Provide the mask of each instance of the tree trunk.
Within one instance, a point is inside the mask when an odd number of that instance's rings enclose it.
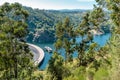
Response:
[[[14,68],[14,75],[17,80],[18,77],[18,72],[17,63],[17,59],[15,57],[14,61],[15,59]]]

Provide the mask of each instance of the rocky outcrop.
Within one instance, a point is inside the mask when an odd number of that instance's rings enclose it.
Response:
[[[93,30],[88,31],[94,35],[100,35],[104,34],[104,32],[99,30],[91,29]]]
[[[27,41],[31,42],[40,43],[47,43],[54,42],[55,41],[55,37],[54,32],[55,34],[54,30],[48,30],[40,29],[38,30],[34,33],[30,33],[27,37]]]

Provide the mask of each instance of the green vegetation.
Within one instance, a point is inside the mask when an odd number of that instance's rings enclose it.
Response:
[[[64,22],[64,24],[59,23],[56,29],[57,40],[55,44],[56,50],[58,53],[59,51],[59,49],[64,48],[65,50],[65,55],[70,56],[75,51],[79,52],[78,53],[78,58],[74,59],[71,57],[74,60],[72,61],[68,61],[64,63],[70,74],[70,75],[62,77],[62,80],[119,80],[119,67],[120,69],[119,62],[119,31],[120,21],[119,16],[120,10],[119,6],[120,2],[119,0],[96,0],[97,3],[98,1],[98,5],[94,5],[94,9],[88,13],[86,13],[83,17],[79,27],[72,27],[67,24],[67,25],[68,26],[64,28],[64,25],[66,22],[70,24],[70,22],[67,18]],[[104,46],[100,48],[97,44],[92,41],[93,37],[91,36],[93,35],[88,32],[92,29],[99,30],[102,23],[105,23],[103,22],[109,23],[112,31],[112,36],[109,42]],[[73,36],[80,36],[82,37],[82,41],[76,43],[76,40],[75,42],[74,37],[68,36],[66,35],[69,35],[69,32],[73,32],[75,35]],[[109,17],[106,21],[106,15],[105,16],[106,11],[104,11],[105,9],[110,11],[110,14],[107,14],[110,18]],[[67,27],[69,27],[70,29],[71,30],[67,30]],[[55,80],[60,80],[56,78]],[[72,50],[71,54],[70,51],[70,50]],[[68,45],[65,47],[63,46]],[[87,44],[90,43],[92,44]],[[65,60],[67,59],[66,57]],[[60,66],[62,65],[57,65]],[[49,66],[48,69],[50,68]],[[63,73],[66,74],[68,73]],[[51,80],[53,79],[48,79]],[[65,29],[65,33],[64,31]],[[68,38],[70,37],[70,39]],[[64,39],[65,37],[65,41]],[[72,42],[73,40],[73,44]],[[49,65],[51,65],[50,63]]]
[[[32,59],[33,55],[30,52],[28,46],[25,42],[20,42],[23,41],[24,41],[24,37],[26,36],[28,31],[27,30],[27,24],[25,22],[26,18],[27,20],[28,13],[24,10],[20,4],[16,3],[12,4],[6,3],[4,5],[0,6],[0,80],[31,80],[34,75],[33,73],[35,70],[35,66],[34,68]],[[13,17],[13,19],[10,18],[9,15]]]
[[[73,23],[71,24],[75,24],[73,25],[78,26],[79,23],[81,19],[82,14],[88,10],[69,10],[71,11],[67,10],[69,11],[64,10],[66,11],[62,10],[45,10],[33,9],[29,7],[22,7],[29,12],[29,16],[27,21],[29,30],[30,32],[27,37],[27,41],[31,42],[40,43],[47,43],[54,42],[55,40],[55,26],[57,22],[58,24],[58,22],[63,20],[66,17],[70,17],[70,19]]]
[[[86,11],[85,13],[79,12],[71,12],[57,11],[32,9],[27,7],[22,7],[20,4],[16,3],[12,4],[6,3],[4,5],[0,6],[0,79],[3,80],[119,80],[120,78],[120,57],[120,29],[119,31],[120,23],[120,1],[118,0],[97,0],[95,1],[99,4],[95,5],[94,4],[94,9],[90,11]],[[26,38],[31,40],[29,41],[36,40],[38,41],[36,42],[41,42],[41,40],[37,40],[36,37],[39,39],[40,38],[41,33],[43,35],[42,40],[45,36],[46,38],[50,39],[45,35],[47,35],[50,37],[54,37],[54,39],[56,39],[54,46],[55,44],[55,50],[49,62],[49,64],[46,70],[44,71],[38,71],[34,66],[32,60],[33,55],[30,53],[29,49],[24,40],[27,34],[29,36]],[[111,28],[111,31],[112,35],[110,39],[106,45],[102,47],[99,47],[98,43],[93,42],[93,38],[94,38],[92,33],[89,31],[93,29],[97,30],[101,30],[101,26],[103,27],[102,28],[106,26],[105,23]],[[65,50],[64,56],[65,54],[65,60],[61,55],[61,49]],[[73,58],[72,54],[75,52],[79,53],[77,58]],[[83,39],[79,42],[76,42],[76,37],[80,37]],[[28,34],[27,28],[31,32]],[[106,15],[106,11],[110,12]],[[30,16],[28,18],[28,11]],[[29,26],[28,28],[26,22],[27,22]],[[63,18],[65,18],[64,22]],[[77,18],[80,17],[79,19]]]
[[[110,17],[111,23],[112,26],[111,26],[113,29],[112,36],[110,40],[109,46],[110,50],[109,49],[110,52],[108,53],[112,56],[111,65],[112,63],[111,68],[109,73],[110,79],[108,80],[119,80],[120,78],[119,71],[120,73],[119,69],[120,69],[119,57],[120,53],[119,50],[120,52],[119,44],[120,36],[119,38],[120,34],[120,29],[119,31],[120,27],[119,29],[120,25],[120,17],[119,19],[120,13],[119,15],[120,11],[120,4],[119,6],[120,2],[119,0],[107,0],[109,1],[96,0],[100,5],[106,8],[110,11],[111,11]],[[105,2],[105,5],[108,5],[106,6],[104,6],[104,5]]]
[[[33,9],[29,7],[23,7],[25,10],[29,12],[29,16],[27,20],[28,28],[30,32],[27,36],[26,40],[30,42],[41,43],[48,43],[53,42],[51,43],[55,42],[56,39],[55,34],[56,29],[55,31],[56,24],[59,22],[62,22],[63,23],[64,18],[68,17],[70,19],[71,23],[71,25],[74,25],[74,27],[78,27],[80,22],[81,22],[82,18],[82,17],[86,12],[90,12],[90,10],[81,10],[77,9],[73,10],[45,10]],[[96,27],[96,30],[100,29],[102,31],[106,33],[110,32],[110,28],[105,26],[109,26],[110,24],[102,21],[105,20],[106,20],[110,17],[106,16],[110,13],[106,12],[105,13],[105,17],[103,13],[102,13],[99,15],[97,14],[102,11],[102,9],[98,7],[98,8],[95,9],[97,10],[93,10],[95,11],[91,13],[91,17],[94,18],[90,21],[94,21],[94,25],[96,26],[100,23],[98,22],[103,22],[98,26],[100,27]],[[104,18],[100,20],[99,21],[99,17],[97,21],[96,18],[99,16],[100,17],[100,16]],[[96,19],[96,24],[95,22]],[[92,23],[91,25],[93,26]]]

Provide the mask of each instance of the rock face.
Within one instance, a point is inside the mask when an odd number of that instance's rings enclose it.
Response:
[[[40,30],[42,31],[37,31],[34,37],[33,41],[36,42],[40,42],[38,43],[43,42],[53,42],[55,40],[54,35],[52,32],[54,31],[49,30],[51,31],[45,30]]]
[[[32,42],[30,41],[37,43],[47,43],[54,42],[55,41],[55,37],[54,32],[53,30],[48,30],[50,31],[41,29],[39,30],[38,30],[34,33],[30,33],[27,38],[27,41]]]

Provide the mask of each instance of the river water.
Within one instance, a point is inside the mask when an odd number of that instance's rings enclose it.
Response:
[[[108,34],[94,36],[94,40],[93,41],[97,43],[101,46],[104,46],[107,42],[109,39],[111,35],[110,33],[106,33]],[[49,53],[45,51],[45,55],[44,59],[40,65],[39,64],[39,69],[42,70],[44,70],[48,65],[48,61],[49,63],[50,58],[52,55],[52,53]],[[45,46],[48,46],[54,50],[54,44],[52,43],[45,43],[41,44],[34,44],[37,45],[43,49],[44,49]],[[73,57],[76,57],[77,55],[77,53],[75,53],[74,52]],[[78,41],[82,40],[80,39],[82,38],[77,38]],[[63,56],[64,58],[64,54],[60,54]],[[63,53],[65,52],[63,51],[62,51]]]

